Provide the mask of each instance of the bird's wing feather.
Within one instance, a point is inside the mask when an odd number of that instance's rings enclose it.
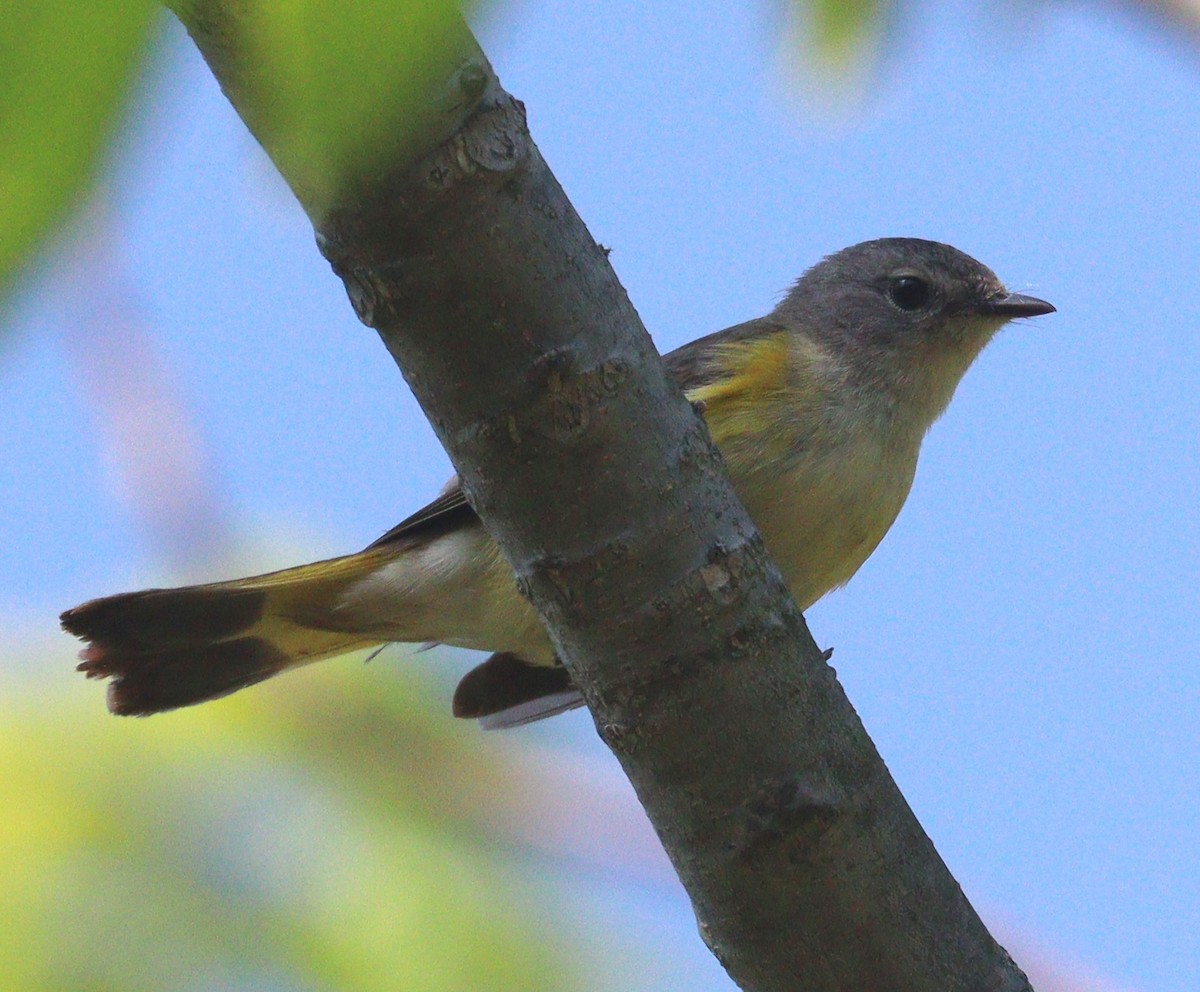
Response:
[[[728,346],[745,345],[770,338],[787,330],[784,326],[768,318],[758,318],[713,333],[690,342],[663,356],[668,372],[686,394],[739,374],[737,358],[740,353],[748,358],[752,352]]]
[[[410,543],[434,538],[478,522],[478,517],[468,502],[461,486],[455,484],[431,502],[402,521],[369,545],[368,550],[400,542]]]
[[[722,363],[717,362],[718,349],[722,346],[748,342],[768,337],[785,329],[769,319],[759,318],[713,333],[684,345],[663,357],[668,372],[686,394],[735,375],[738,370],[730,365],[728,358]],[[460,485],[453,482],[444,492],[431,502],[392,528],[367,547],[373,549],[401,542],[408,543],[429,540],[479,522]]]

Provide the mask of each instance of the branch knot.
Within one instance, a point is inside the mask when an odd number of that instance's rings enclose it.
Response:
[[[829,785],[798,777],[790,777],[762,781],[740,811],[738,828],[735,833],[735,851],[745,858],[762,852],[766,847],[784,843],[793,848],[794,856],[804,860],[811,860],[815,854],[814,846],[844,812],[842,797]]]

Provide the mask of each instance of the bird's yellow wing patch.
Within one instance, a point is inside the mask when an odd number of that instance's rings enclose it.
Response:
[[[793,446],[799,439],[797,429],[805,412],[820,401],[819,377],[812,374],[820,357],[819,348],[806,339],[782,330],[756,338],[713,343],[707,364],[714,378],[687,391],[687,398],[701,407],[711,435],[727,460],[741,461],[741,457],[760,458],[780,454],[780,448]]]

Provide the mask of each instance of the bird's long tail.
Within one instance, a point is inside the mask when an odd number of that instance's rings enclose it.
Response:
[[[108,709],[118,715],[146,715],[219,697],[266,679],[289,668],[381,643],[364,635],[310,625],[335,609],[343,591],[379,565],[371,554],[361,553],[245,579],[172,589],[156,589],[120,594],[90,601],[61,614],[62,628],[86,641],[78,669],[91,678],[110,678],[107,699]],[[309,625],[297,621],[303,615]]]

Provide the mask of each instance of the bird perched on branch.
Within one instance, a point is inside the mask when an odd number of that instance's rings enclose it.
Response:
[[[853,576],[889,529],[909,493],[923,436],[946,407],[966,369],[1006,321],[1054,312],[1049,302],[1008,292],[991,270],[949,245],[899,237],[865,242],[833,254],[806,272],[769,315],[706,336],[664,356],[667,370],[704,417],[738,494],[802,610]],[[153,589],[92,600],[62,614],[62,627],[86,641],[78,668],[90,678],[110,678],[107,704],[114,714],[148,714],[217,698],[299,665],[390,642],[440,643],[495,652],[462,680],[454,696],[454,715],[479,718],[485,727],[511,726],[551,715],[583,702],[529,603],[519,594],[508,566],[455,482],[441,496],[356,554],[244,579],[173,589]]]

